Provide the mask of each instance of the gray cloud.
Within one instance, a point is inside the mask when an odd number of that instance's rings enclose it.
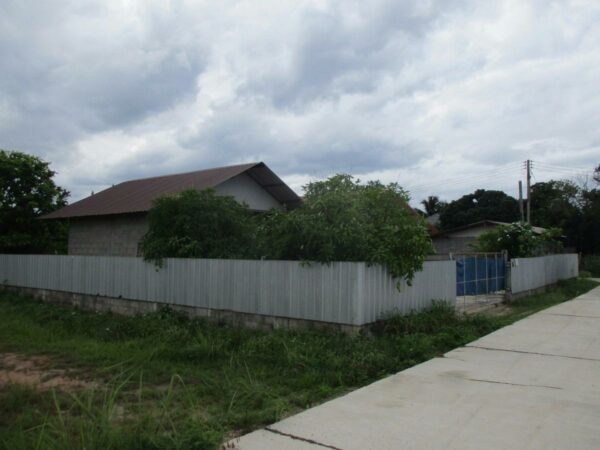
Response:
[[[136,30],[133,23],[122,19],[116,20],[108,10],[100,4],[84,7],[63,2],[45,2],[30,9],[24,7],[22,2],[8,2],[0,6],[0,13],[5,18],[0,31],[0,52],[2,56],[0,86],[0,104],[8,105],[12,117],[0,124],[0,130],[8,141],[2,145],[60,157],[58,153],[70,150],[75,142],[88,134],[116,128],[123,128],[174,105],[187,97],[193,98],[195,94],[195,81],[202,64],[202,55],[194,49],[179,48],[153,32],[154,28],[151,23],[146,30]]]
[[[295,185],[341,171],[398,182],[412,189],[415,199],[433,193],[449,199],[479,187],[514,189],[520,173],[520,161],[528,158],[562,166],[592,167],[597,164],[600,135],[600,56],[599,5],[578,1],[480,2],[472,1],[350,2],[311,0],[288,2],[226,1],[212,4],[152,1],[119,3],[50,1],[32,4],[7,0],[0,5],[0,147],[24,150],[51,160],[61,182],[77,197],[125,179],[261,159]],[[559,172],[545,173],[539,168],[538,178],[562,176]]]

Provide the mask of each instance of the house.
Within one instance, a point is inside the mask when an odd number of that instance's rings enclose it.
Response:
[[[469,253],[476,252],[474,248],[480,235],[483,233],[501,225],[510,225],[509,223],[487,220],[477,222],[432,234],[432,242],[437,254],[462,253]],[[532,227],[533,233],[540,234],[544,232],[546,228],[536,227]]]
[[[76,202],[43,217],[45,219],[69,219],[68,253],[74,255],[94,255],[135,256],[140,254],[140,243],[148,228],[147,214],[153,204],[153,200],[166,195],[173,195],[190,188],[199,189],[214,188],[218,194],[231,196],[240,202],[246,203],[252,211],[266,211],[274,208],[282,210],[291,209],[297,206],[301,200],[277,175],[262,162],[208,169],[178,174],[126,181]]]

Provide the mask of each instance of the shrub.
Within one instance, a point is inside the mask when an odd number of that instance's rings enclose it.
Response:
[[[247,206],[239,203],[232,197],[217,195],[213,188],[200,191],[190,189],[173,196],[162,197],[156,200],[148,215],[149,229],[142,242],[142,248],[145,259],[154,261],[160,264],[163,258],[169,257],[224,258],[243,258],[252,255],[255,227],[252,215]]]
[[[489,231],[482,233],[478,239],[476,250],[484,252],[500,252],[506,250],[510,258],[521,257],[525,257],[558,252],[562,248],[562,244],[559,239],[561,235],[561,230],[554,228],[548,229],[541,234],[536,234],[530,225],[516,222],[509,225],[501,225]]]
[[[378,182],[372,182],[362,185],[350,175],[336,175],[324,181],[310,183],[305,187],[306,193],[303,204],[298,208],[288,213],[273,212],[262,224],[260,233],[265,243],[263,250],[267,258],[313,261],[326,263],[334,261],[362,261],[385,266],[392,276],[410,280],[416,271],[420,270],[425,256],[432,251],[431,242],[423,219],[412,212],[407,204],[408,198],[406,192],[395,183],[384,185]]]

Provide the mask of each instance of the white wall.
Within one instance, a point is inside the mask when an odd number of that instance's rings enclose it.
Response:
[[[273,208],[282,209],[282,205],[247,174],[243,173],[217,186],[215,189],[218,194],[232,196],[240,202],[245,202],[251,210],[264,211],[269,210]]]

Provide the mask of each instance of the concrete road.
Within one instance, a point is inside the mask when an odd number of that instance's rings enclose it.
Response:
[[[600,449],[600,287],[589,293],[536,314],[435,359],[419,365],[243,437],[231,443],[239,450],[316,450],[325,448],[350,450],[393,449]]]

